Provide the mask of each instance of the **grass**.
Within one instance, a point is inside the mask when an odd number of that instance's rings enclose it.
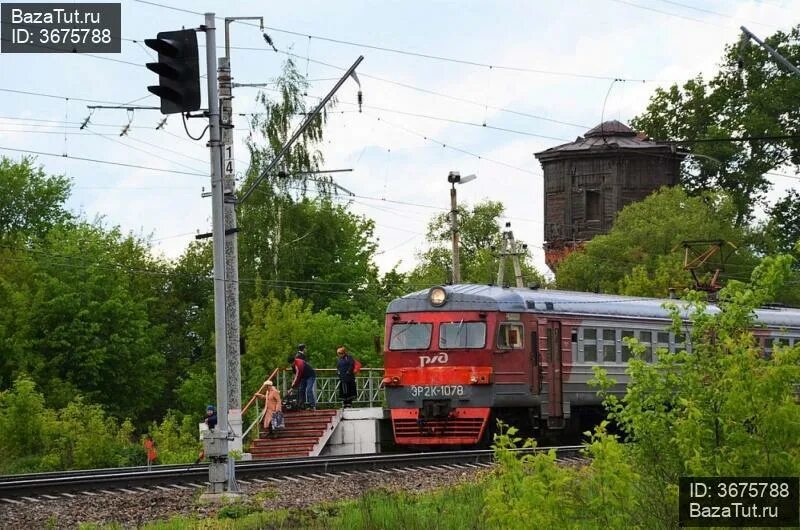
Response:
[[[355,500],[333,502],[309,507],[264,511],[259,508],[260,502],[253,499],[225,506],[219,511],[217,519],[199,519],[183,516],[144,525],[141,530],[248,530],[271,529],[292,530],[296,529],[355,530],[426,530],[434,527],[440,530],[464,530],[485,528],[480,519],[484,504],[482,482],[462,484],[436,491],[417,494],[382,490],[374,490]],[[97,526],[86,525],[81,529],[114,530],[122,527],[118,525]]]

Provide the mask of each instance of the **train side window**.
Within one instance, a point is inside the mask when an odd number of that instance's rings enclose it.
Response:
[[[524,332],[523,325],[518,323],[501,323],[498,329],[497,347],[501,349],[519,349],[523,347],[523,342]]]
[[[653,362],[653,345],[652,343],[653,335],[652,331],[639,331],[639,340],[645,348],[644,352],[643,357],[646,362]]]
[[[790,339],[787,337],[783,337],[781,338],[766,338],[764,346],[764,356],[766,359],[770,359],[776,348],[790,346]]]
[[[587,328],[582,330],[583,342],[583,362],[597,362],[597,330],[595,329]]]
[[[621,330],[621,354],[622,352],[621,361],[624,362],[628,362],[631,356],[631,350],[629,346],[625,343],[624,339],[627,337],[633,338],[635,333],[631,330]]]
[[[670,332],[657,332],[656,337],[657,342],[656,351],[655,357],[658,358],[658,351],[663,350],[670,352]]]
[[[603,329],[603,362],[613,363],[616,362],[617,343],[616,342],[616,329]]]

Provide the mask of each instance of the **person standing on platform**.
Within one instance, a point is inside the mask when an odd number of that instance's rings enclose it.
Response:
[[[217,418],[217,414],[214,405],[208,405],[206,411],[206,417],[204,422],[208,427],[209,431],[213,431],[216,426],[218,421]]]
[[[312,410],[316,410],[315,386],[316,380],[316,372],[309,362],[297,357],[290,356],[287,360],[294,370],[295,376],[292,385],[292,389],[298,389],[298,408],[307,408]]]
[[[348,353],[345,347],[342,346],[337,349],[337,371],[340,383],[340,390],[343,403],[343,408],[348,408],[352,407],[352,403],[356,396],[355,365],[355,360]]]
[[[217,425],[218,421],[215,407],[212,405],[208,405],[206,409],[206,416],[204,419],[203,423],[205,423],[209,431],[213,431]],[[194,463],[199,464],[205,457],[205,452],[203,449]]]
[[[307,361],[306,346],[304,343],[302,343],[298,345],[297,351],[295,355],[296,358],[299,358],[303,360],[303,361]]]
[[[258,393],[257,396],[265,400],[265,412],[262,424],[264,429],[271,434],[275,434],[275,430],[273,426],[273,418],[277,416],[282,416],[282,408],[280,392],[276,388],[271,380],[267,380],[263,386],[264,394]]]

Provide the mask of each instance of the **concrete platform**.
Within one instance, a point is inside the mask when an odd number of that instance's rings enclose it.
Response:
[[[342,410],[342,418],[320,454],[334,456],[338,455],[371,454],[380,453],[380,423],[384,418],[385,411],[379,407],[370,408],[350,408]]]

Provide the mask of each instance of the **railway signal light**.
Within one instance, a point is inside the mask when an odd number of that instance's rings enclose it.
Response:
[[[194,111],[199,109],[201,101],[197,38],[194,30],[186,30],[159,32],[156,39],[146,39],[145,44],[150,48],[158,52],[158,63],[147,63],[146,67],[159,75],[159,85],[147,87],[150,92],[158,96],[161,100],[161,114],[170,114]]]

